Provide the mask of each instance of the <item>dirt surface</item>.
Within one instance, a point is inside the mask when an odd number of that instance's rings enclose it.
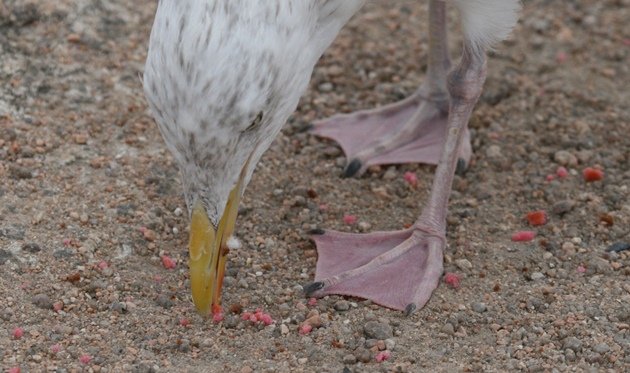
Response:
[[[428,194],[434,167],[419,165],[373,168],[360,179],[339,178],[345,158],[333,143],[312,137],[303,130],[313,119],[392,102],[411,94],[422,80],[426,63],[426,1],[370,2],[347,26],[316,68],[310,88],[291,121],[263,159],[245,195],[237,230],[244,248],[231,251],[223,304],[237,312],[263,309],[275,320],[271,326],[242,320],[242,315],[228,312],[219,324],[195,315],[189,294],[187,275],[187,217],[176,167],[147,111],[139,81],[156,1],[88,0],[6,0],[0,3],[0,282],[0,364],[3,370],[20,367],[22,372],[56,371],[361,372],[410,371],[629,371],[630,365],[630,251],[606,252],[613,243],[630,243],[630,62],[630,0],[527,1],[515,35],[491,54],[486,88],[471,121],[475,160],[464,177],[457,177],[450,205],[445,270],[460,277],[459,289],[442,283],[426,307],[410,317],[360,300],[329,297],[312,302],[302,296],[301,285],[313,279],[317,254],[307,232],[315,228],[362,231],[399,229],[415,220]],[[544,209],[548,214],[548,224],[531,228],[524,217],[527,212]],[[586,166],[604,170],[604,180],[586,183],[581,175]],[[532,242],[511,242],[512,233],[522,230],[536,230],[537,236]],[[459,49],[455,14],[451,14],[454,56]],[[417,173],[418,187],[410,187],[402,176],[407,171]],[[299,332],[306,317],[316,326],[307,335]],[[568,168],[569,176],[547,180],[561,166]],[[177,261],[174,269],[164,268],[163,254]],[[387,361],[375,361],[379,348],[391,353]],[[356,225],[343,224],[346,213],[358,216]]]

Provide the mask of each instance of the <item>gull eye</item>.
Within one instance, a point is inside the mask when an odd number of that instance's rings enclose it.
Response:
[[[262,121],[263,117],[263,113],[262,111],[258,113],[256,117],[250,125],[245,131],[246,132],[250,131],[256,128]]]

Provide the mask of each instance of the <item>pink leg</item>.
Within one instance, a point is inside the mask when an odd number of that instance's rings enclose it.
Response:
[[[366,298],[384,306],[410,313],[426,303],[437,286],[443,270],[443,250],[445,246],[446,211],[459,152],[471,112],[480,95],[486,74],[485,53],[465,43],[462,59],[458,67],[448,76],[448,90],[451,98],[446,133],[446,138],[436,172],[429,201],[416,223],[408,230],[392,232],[377,232],[363,235],[334,232],[330,231],[314,237],[319,252],[315,281],[305,287],[305,293],[319,297],[329,294],[341,294]]]
[[[355,113],[339,115],[314,123],[312,131],[316,135],[332,139],[339,143],[347,157],[348,161],[344,174],[348,176],[361,175],[370,165],[385,164],[414,163],[437,164],[444,143],[449,102],[446,79],[450,64],[448,53],[445,13],[445,2],[438,0],[431,0],[429,6],[429,58],[427,78],[415,94],[402,101],[376,109],[360,111]],[[464,165],[468,165],[472,152],[468,133],[466,129],[464,143],[460,151],[460,157]]]

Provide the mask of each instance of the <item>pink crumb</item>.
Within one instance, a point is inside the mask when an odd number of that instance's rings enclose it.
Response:
[[[8,370],[8,373],[19,373],[21,372],[20,367],[13,367]]]
[[[217,304],[213,305],[212,306],[213,322],[218,323],[224,320],[224,316],[222,307],[219,305],[215,305]]]
[[[13,330],[13,336],[15,339],[19,339],[23,336],[24,332],[23,328],[17,327]]]
[[[51,353],[56,354],[60,352],[61,350],[61,345],[57,344],[53,345],[50,348]]]
[[[536,232],[532,231],[520,231],[516,232],[512,235],[511,240],[515,242],[525,242],[533,240],[536,235]]]
[[[577,272],[580,273],[584,273],[586,272],[586,268],[582,265],[579,265],[577,268]]]
[[[162,265],[167,269],[172,269],[176,268],[176,261],[168,256],[166,255],[161,256]]]
[[[92,357],[90,355],[84,354],[82,355],[81,355],[79,359],[82,364],[89,364],[92,359]]]
[[[55,302],[53,305],[53,310],[56,312],[58,312],[62,310],[63,308],[63,302],[59,301],[60,302]]]
[[[187,327],[190,323],[189,319],[185,318],[181,318],[179,322],[180,326]]]
[[[241,315],[241,319],[244,321],[250,320],[250,317],[253,315],[249,312],[243,312]]]
[[[104,270],[104,269],[108,268],[109,265],[108,264],[106,261],[103,260],[101,261],[97,264],[97,266],[100,270]]]
[[[526,218],[529,224],[533,226],[538,226],[543,225],[547,223],[547,215],[545,211],[543,210],[537,210],[539,211],[534,211],[527,213]]]
[[[409,172],[405,172],[404,177],[403,175],[405,181],[410,185],[413,187],[416,187],[418,182],[418,180],[416,174],[413,172],[407,171]]]
[[[213,313],[213,321],[214,323],[218,323],[224,320],[224,316],[222,312],[217,312],[219,313]]]
[[[375,357],[376,361],[378,362],[382,362],[387,360],[391,357],[391,353],[389,351],[385,350],[384,351],[380,351]]]
[[[556,61],[559,63],[565,63],[568,58],[568,57],[567,53],[563,51],[559,51],[556,55]]]
[[[357,218],[355,215],[344,215],[343,220],[344,223],[350,225],[352,225],[356,223],[358,219]]]
[[[556,171],[556,175],[560,178],[566,178],[569,174],[568,170],[564,167],[560,166]]]
[[[139,232],[144,233],[147,229],[146,227],[142,226],[138,228]]]
[[[320,204],[319,206],[319,210],[322,211],[327,211],[328,209],[328,205],[326,204]]]
[[[264,323],[267,326],[273,324],[274,322],[271,316],[270,315],[265,313],[261,316],[260,321]]]
[[[444,282],[452,288],[455,289],[459,288],[460,284],[460,278],[457,274],[453,273],[445,273],[444,278]]]
[[[551,181],[555,180],[555,176],[551,174],[550,174],[546,176],[546,180],[547,182],[551,182]]]
[[[64,238],[63,241],[62,240],[64,246],[69,246],[71,243],[71,239],[69,238]]]
[[[602,170],[590,167],[588,167],[583,170],[583,176],[585,181],[588,182],[598,181],[603,179],[604,177],[604,173]]]
[[[300,327],[299,332],[299,334],[305,335],[310,333],[311,332],[313,328],[310,324],[305,323]]]
[[[310,298],[308,301],[308,305],[311,306],[316,306],[317,304],[317,299],[315,298]]]

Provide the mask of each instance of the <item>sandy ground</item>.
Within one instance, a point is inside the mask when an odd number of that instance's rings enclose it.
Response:
[[[461,278],[457,290],[442,283],[426,307],[411,317],[356,299],[329,297],[311,303],[303,297],[300,285],[313,279],[317,254],[307,232],[314,228],[362,231],[398,229],[413,222],[423,206],[435,167],[416,165],[373,168],[360,179],[340,179],[344,156],[333,143],[312,137],[303,130],[313,119],[392,102],[412,93],[422,80],[426,63],[426,3],[418,1],[371,2],[350,22],[316,68],[310,88],[292,119],[259,165],[242,206],[237,230],[244,248],[231,252],[223,302],[233,311],[262,309],[273,317],[275,323],[266,327],[230,313],[218,324],[194,314],[187,281],[187,218],[177,171],[146,108],[139,81],[156,1],[88,0],[6,0],[0,3],[0,292],[0,365],[3,370],[20,367],[22,372],[57,371],[357,372],[486,371],[630,371],[630,251],[608,252],[609,247],[630,242],[630,62],[630,0],[527,1],[514,37],[491,55],[487,85],[471,121],[475,158],[465,177],[457,177],[451,200],[445,270]],[[546,209],[549,223],[532,229],[524,218],[527,212]],[[602,181],[586,183],[581,174],[587,166],[605,170]],[[539,235],[531,242],[511,242],[513,231],[533,229]],[[322,323],[306,335],[298,332],[306,317]],[[406,171],[417,173],[419,184],[413,189],[402,178]],[[560,165],[569,169],[569,177],[547,180]],[[176,269],[165,269],[160,258],[165,254],[177,261]],[[353,213],[360,220],[356,225],[344,225],[342,216]],[[386,362],[376,362],[377,351],[385,349],[392,355]],[[459,40],[455,22],[451,22],[455,42]]]

